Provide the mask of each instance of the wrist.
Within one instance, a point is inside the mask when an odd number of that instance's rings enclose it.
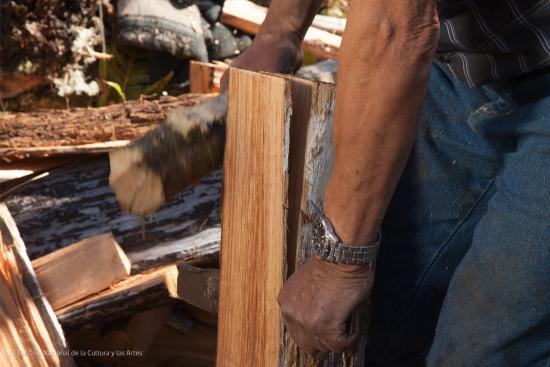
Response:
[[[266,24],[261,28],[257,34],[254,39],[256,43],[264,43],[272,47],[270,49],[277,49],[278,46],[283,45],[287,47],[291,47],[297,50],[300,48],[302,40],[301,37],[300,32],[291,28],[285,28],[278,25],[271,26]]]
[[[294,73],[301,65],[302,60],[301,39],[295,32],[287,32],[279,30],[267,30],[257,35],[251,47],[257,52],[265,55],[265,71],[280,73]]]
[[[348,190],[340,185],[331,180],[327,186],[325,193],[323,206],[324,210],[324,214],[331,222],[336,235],[340,238],[342,242],[349,246],[360,246],[375,241],[379,233],[383,215],[381,210],[378,210],[378,201],[369,197],[362,197],[353,192],[349,195],[344,195]]]
[[[322,259],[315,255],[310,257],[310,261],[314,262],[317,267],[334,274],[337,275],[361,274],[373,270],[370,264],[361,264],[360,265],[354,264],[347,264],[337,263],[326,261]]]

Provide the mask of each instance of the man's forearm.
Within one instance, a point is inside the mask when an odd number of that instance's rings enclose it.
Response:
[[[273,0],[262,25],[251,46],[242,54],[232,62],[232,66],[254,71],[265,71],[279,73],[294,73],[301,64],[301,44],[307,30],[312,22],[315,15],[321,6],[323,0]],[[228,83],[227,73],[222,77],[221,84],[222,90],[226,90]]]
[[[324,0],[273,0],[267,13],[266,18],[259,31],[258,36],[262,37],[267,35],[278,34],[295,38],[298,42],[302,41],[317,12],[318,12]]]
[[[364,244],[375,238],[390,199],[406,162],[415,138],[420,110],[425,94],[428,76],[439,33],[439,27],[435,0],[352,0],[351,7],[339,57],[339,73],[336,97],[336,110],[334,128],[334,148],[335,158],[332,175],[326,190],[324,206],[325,212],[332,222],[339,237],[347,244]]]

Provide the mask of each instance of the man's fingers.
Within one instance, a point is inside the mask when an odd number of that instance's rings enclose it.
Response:
[[[290,314],[286,312],[283,312],[283,319],[286,328],[288,332],[292,338],[302,351],[312,355],[316,355],[319,353],[327,353],[331,351],[319,341],[321,339],[308,330],[297,320]]]
[[[330,335],[327,337],[321,339],[321,344],[323,344],[325,348],[327,348],[332,352],[336,352],[340,353],[345,351],[356,342],[359,336],[359,332],[355,331],[353,334],[346,334],[342,328],[342,332],[335,335]]]

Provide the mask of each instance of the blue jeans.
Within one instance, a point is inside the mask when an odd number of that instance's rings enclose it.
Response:
[[[383,240],[377,264],[367,354],[367,366],[492,367],[550,367],[550,73],[527,77],[507,83],[498,83],[471,89],[448,76],[435,64],[430,77],[428,92],[422,111],[417,142],[386,215],[383,227]]]

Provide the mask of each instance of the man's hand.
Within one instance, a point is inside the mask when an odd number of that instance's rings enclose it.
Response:
[[[294,74],[301,65],[303,56],[301,46],[305,34],[324,1],[325,0],[272,0],[265,19],[251,45],[247,50],[233,61],[230,66],[253,71],[265,71],[275,73],[287,73]],[[221,81],[221,87],[222,91],[226,90],[228,85],[228,73],[226,72]]]
[[[275,73],[286,73],[295,74],[301,65],[303,56],[301,48],[301,39],[293,34],[275,32],[271,33],[264,32],[264,36],[257,36],[251,46],[231,63],[232,67],[254,71],[263,71]],[[226,71],[222,77],[221,82],[221,87],[222,91],[227,89],[228,85],[228,72]]]
[[[290,335],[302,350],[310,354],[333,352],[341,352],[347,349],[358,337],[358,333],[347,334],[347,322],[351,314],[360,303],[369,297],[374,279],[374,271],[367,265],[355,265],[337,264],[324,261],[312,255],[286,282],[278,297],[284,321]]]

